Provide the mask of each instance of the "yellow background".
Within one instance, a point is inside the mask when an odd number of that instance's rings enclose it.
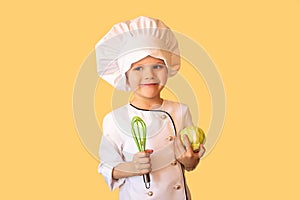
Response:
[[[75,80],[81,64],[97,42],[115,23],[142,15],[151,16],[162,20],[173,29],[192,38],[204,47],[216,64],[224,82],[227,100],[226,119],[221,137],[215,148],[202,162],[196,171],[188,174],[188,180],[194,199],[218,200],[223,199],[300,199],[299,188],[300,183],[299,140],[299,102],[300,32],[299,28],[300,14],[300,0],[274,1],[232,1],[157,1],[80,1],[19,1],[1,2],[0,11],[1,29],[0,46],[1,50],[0,57],[1,71],[0,78],[1,98],[0,111],[1,115],[0,166],[0,199],[117,199],[117,192],[110,192],[103,179],[97,172],[98,163],[83,147],[76,131],[72,111],[72,94]]]

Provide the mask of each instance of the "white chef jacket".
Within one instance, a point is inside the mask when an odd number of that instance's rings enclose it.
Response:
[[[154,110],[146,110],[137,108],[130,104],[128,104],[109,113],[104,117],[103,124],[103,135],[101,141],[99,152],[101,162],[98,168],[98,172],[103,176],[111,191],[119,186],[119,200],[126,200],[154,199],[159,200],[183,200],[190,199],[189,191],[185,181],[184,171],[180,163],[176,160],[174,150],[174,136],[184,128],[192,125],[192,120],[190,112],[187,106],[180,103],[164,100],[162,106]],[[145,121],[147,128],[147,132],[146,149],[153,149],[154,151],[151,155],[151,160],[152,172],[150,173],[151,185],[149,189],[145,187],[142,176],[136,176],[124,178],[116,180],[112,178],[112,171],[114,167],[120,163],[132,161],[134,155],[138,150],[131,133],[131,119],[135,116],[139,116]]]

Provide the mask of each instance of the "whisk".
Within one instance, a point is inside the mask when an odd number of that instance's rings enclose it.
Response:
[[[144,121],[139,117],[138,116],[134,116],[132,119],[131,124],[131,130],[133,138],[139,151],[140,152],[145,151],[146,141],[146,134],[147,130],[146,129],[146,125]],[[145,184],[145,186],[148,190],[150,187],[150,177],[149,173],[143,175],[143,179]]]

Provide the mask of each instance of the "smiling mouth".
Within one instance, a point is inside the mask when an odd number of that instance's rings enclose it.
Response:
[[[150,83],[146,84],[140,84],[143,86],[157,86],[159,84],[157,83]]]

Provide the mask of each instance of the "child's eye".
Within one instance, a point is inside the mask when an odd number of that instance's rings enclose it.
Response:
[[[164,68],[164,65],[158,64],[156,65],[155,66],[154,64],[153,69],[159,69]]]
[[[141,71],[142,69],[142,67],[140,66],[136,67],[132,69],[136,71]]]

